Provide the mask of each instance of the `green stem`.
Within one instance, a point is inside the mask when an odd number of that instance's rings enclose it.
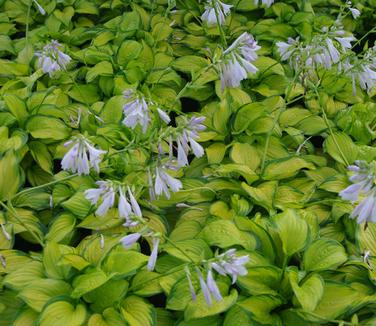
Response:
[[[219,15],[217,6],[216,5],[216,0],[212,0],[212,2],[211,3],[214,9],[216,17],[217,23],[217,28],[219,29],[221,40],[223,45],[227,48],[227,44],[226,37],[219,19]]]
[[[11,199],[12,200],[25,193],[31,192],[36,190],[51,186],[52,185],[71,179],[79,175],[77,174],[73,174],[61,179],[52,181],[48,183],[37,186],[30,188],[25,189],[21,191],[14,195]]]
[[[18,223],[20,223],[35,239],[43,248],[45,245],[43,242],[36,233],[27,226],[17,214],[16,210],[11,206],[11,202],[9,200],[8,202],[9,206],[7,206],[4,202],[0,201],[0,205],[10,213],[14,216]]]
[[[183,264],[171,269],[167,273],[161,274],[155,277],[144,281],[134,286],[132,285],[129,289],[129,291],[134,292],[134,290],[141,287],[145,284],[152,282],[161,278],[175,273],[179,271],[185,267],[186,265],[187,264]]]
[[[180,252],[189,260],[194,264],[195,264],[195,261],[185,252],[180,248],[177,246],[176,246],[174,242],[170,240],[167,236],[163,235],[162,235],[163,237],[166,241],[168,243]]]

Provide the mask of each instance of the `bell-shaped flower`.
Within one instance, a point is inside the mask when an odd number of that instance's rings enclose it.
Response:
[[[152,239],[153,247],[151,254],[148,261],[147,268],[148,271],[152,271],[154,270],[158,254],[158,249],[160,241],[161,240],[157,237],[153,237]]]
[[[145,133],[148,127],[151,120],[149,112],[149,108],[147,103],[144,97],[131,90],[124,91],[124,97],[129,100],[123,107],[123,111],[124,115],[123,124],[133,129],[138,125],[140,125],[142,129],[143,133]]]
[[[42,69],[44,73],[48,73],[51,78],[56,71],[66,70],[67,66],[71,60],[70,56],[62,52],[60,49],[63,46],[55,40],[52,40],[49,44],[45,45],[42,52],[37,52],[36,55],[38,58],[38,67]]]
[[[176,192],[180,190],[183,186],[180,180],[174,178],[167,173],[165,168],[161,166],[162,167],[157,167],[155,170],[155,181],[154,190],[156,195],[160,195],[164,193],[166,197],[166,198],[170,199],[170,194],[169,190],[173,191],[171,192]]]
[[[111,182],[105,181],[97,181],[96,184],[100,187],[86,190],[84,194],[86,199],[90,201],[94,205],[100,202],[100,204],[97,209],[95,213],[98,216],[105,216],[109,209],[113,207],[115,200],[115,191],[113,186]]]
[[[141,235],[141,233],[131,233],[133,234],[128,234],[128,235],[120,239],[121,244],[123,245],[125,249],[129,249],[130,248],[140,239]]]
[[[258,70],[251,62],[255,61],[258,57],[256,52],[261,48],[249,33],[245,32],[238,37],[229,48],[224,51],[223,54],[222,62],[219,67],[221,73],[221,77],[220,75],[222,90],[226,87],[238,87],[243,79],[247,78],[248,74],[255,74]]]
[[[202,20],[206,22],[208,26],[217,25],[217,24],[222,25],[225,23],[226,15],[227,17],[230,13],[231,9],[233,6],[232,5],[228,5],[218,0],[208,0],[206,5],[205,6],[205,10],[201,17]]]
[[[102,159],[102,155],[107,152],[96,148],[90,144],[88,140],[81,136],[82,137],[76,137],[72,140],[65,143],[64,146],[68,146],[73,145],[70,149],[64,156],[61,162],[62,169],[70,171],[74,173],[78,173],[79,175],[86,174],[86,175],[90,173],[90,167],[94,168],[99,174],[99,164]]]

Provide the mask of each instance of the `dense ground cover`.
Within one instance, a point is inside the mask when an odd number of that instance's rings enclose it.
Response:
[[[0,0],[0,325],[112,325],[146,326],[151,325],[207,326],[216,325],[376,325],[376,147],[376,94],[375,1],[299,0],[277,1],[230,0],[225,3],[217,1],[35,0]]]

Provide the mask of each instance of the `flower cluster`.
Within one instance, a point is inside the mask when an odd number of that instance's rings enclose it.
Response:
[[[376,82],[376,46],[365,52],[365,53],[361,59],[356,56],[348,57],[340,68],[345,74],[351,78],[353,87],[353,94],[356,95],[356,81],[358,81],[361,88],[365,90],[370,91],[374,86]]]
[[[201,17],[202,20],[206,22],[209,26],[219,24],[219,25],[223,25],[225,21],[226,17],[226,16],[230,14],[231,8],[234,6],[225,4],[218,0],[209,0],[205,6],[205,10]]]
[[[290,66],[297,71],[301,71],[304,69],[314,69],[319,67],[323,67],[326,69],[330,69],[335,64],[339,63],[341,58],[341,53],[346,53],[351,47],[351,42],[356,39],[351,35],[348,35],[341,29],[335,26],[334,25],[331,29],[323,28],[323,33],[314,36],[312,40],[309,44],[305,44],[298,39],[289,38],[287,42],[277,42],[276,45],[283,61],[289,61]]]
[[[125,117],[122,123],[133,129],[139,124],[142,128],[143,133],[145,133],[149,125],[151,120],[149,112],[149,108],[147,103],[144,97],[138,94],[134,90],[128,89],[123,94],[126,99],[129,100],[123,107],[123,112]]]
[[[236,256],[236,249],[231,249],[215,257],[212,261],[208,262],[204,261],[203,263],[205,266],[207,276],[205,280],[201,270],[197,267],[195,268],[202,292],[204,296],[205,300],[208,305],[212,305],[212,296],[216,301],[220,301],[223,299],[218,287],[213,276],[213,270],[224,276],[228,275],[232,277],[232,284],[236,282],[238,275],[243,276],[247,274],[247,270],[244,265],[249,262],[249,256]],[[189,268],[185,269],[191,294],[194,301],[196,296]]]
[[[99,202],[101,202],[96,210],[95,214],[98,216],[105,216],[108,210],[114,206],[116,193],[118,193],[118,212],[120,217],[126,220],[125,226],[136,226],[138,223],[137,218],[141,218],[142,216],[141,210],[132,192],[128,186],[127,189],[128,199],[126,193],[121,185],[117,185],[110,181],[97,181],[96,183],[99,188],[92,188],[85,191],[85,198],[90,201],[92,205],[95,205]]]
[[[354,202],[361,200],[360,202],[353,211],[350,216],[352,218],[357,218],[357,223],[370,222],[376,222],[376,189],[375,185],[376,175],[376,162],[368,163],[364,161],[356,161],[354,165],[349,166],[348,169],[353,173],[349,179],[353,184],[352,184],[338,194],[342,199]]]
[[[45,45],[42,52],[37,52],[36,55],[38,58],[38,67],[42,69],[44,73],[48,73],[51,78],[54,74],[54,73],[58,71],[65,70],[67,66],[71,60],[70,56],[62,52],[60,49],[63,46],[55,40],[52,40],[49,44]]]
[[[87,139],[82,136],[77,136],[63,145],[66,147],[73,145],[70,149],[64,156],[61,162],[62,169],[70,171],[74,173],[78,173],[79,175],[86,174],[86,175],[90,173],[90,168],[93,167],[95,171],[99,173],[99,164],[102,160],[101,156],[107,152],[103,150],[95,148]]]
[[[222,61],[219,67],[221,74],[221,85],[223,90],[226,87],[239,87],[242,80],[247,78],[247,74],[255,74],[258,70],[251,62],[255,61],[258,57],[256,52],[261,48],[250,34],[245,32],[238,37],[229,48],[224,51]]]

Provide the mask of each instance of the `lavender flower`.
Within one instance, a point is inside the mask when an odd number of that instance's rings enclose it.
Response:
[[[209,269],[207,273],[207,285],[209,290],[214,297],[218,302],[222,300],[223,299],[221,295],[217,285],[213,277],[211,268]]]
[[[196,267],[196,271],[198,276],[201,289],[202,292],[204,296],[204,298],[207,304],[210,306],[212,305],[212,300],[211,296],[210,291],[207,285],[199,268]]]
[[[256,53],[261,47],[256,44],[258,43],[254,40],[253,36],[245,32],[237,38],[229,48],[224,51],[223,55],[223,59],[219,69],[221,72],[221,85],[223,90],[226,87],[239,87],[242,80],[247,78],[248,73],[254,74],[258,70],[251,62],[255,61],[258,57]]]
[[[247,274],[247,270],[244,266],[249,260],[249,256],[239,256],[241,257],[236,256],[236,249],[230,249],[224,253],[216,256],[216,261],[210,263],[210,267],[217,271],[220,275],[231,275],[233,285],[236,281],[238,276],[243,276]]]
[[[149,113],[149,108],[147,103],[144,97],[131,90],[124,91],[124,97],[130,101],[123,106],[123,112],[125,117],[122,123],[133,129],[138,125],[141,125],[143,133],[145,133],[151,120]]]
[[[39,59],[38,60],[38,67],[42,69],[44,73],[48,73],[51,78],[56,71],[66,70],[66,66],[68,65],[71,60],[70,56],[59,50],[63,46],[55,40],[52,40],[49,44],[45,45],[42,52],[37,52],[36,55]]]
[[[120,239],[121,244],[123,245],[125,249],[129,249],[130,248],[138,241],[141,236],[141,234],[139,233],[132,233]]]
[[[349,179],[353,184],[349,186],[339,193],[339,196],[344,200],[349,200],[353,202],[361,200],[350,215],[351,218],[357,218],[357,223],[370,222],[376,222],[376,188],[374,184],[376,175],[376,165],[375,161],[370,164],[364,161],[356,161],[354,165],[349,166],[348,169],[353,172]]]
[[[35,0],[33,0],[33,1],[37,7],[41,15],[45,15],[46,13],[43,7]]]
[[[147,266],[147,270],[152,271],[154,270],[157,258],[158,252],[158,250],[160,239],[156,237],[153,237],[152,241],[153,243],[153,247]]]
[[[115,197],[115,193],[114,188],[111,182],[105,181],[97,181],[96,183],[100,188],[94,188],[86,190],[84,194],[86,199],[90,201],[93,206],[98,203],[101,198],[101,203],[98,207],[95,213],[98,216],[105,216],[108,211],[114,205]]]
[[[192,281],[190,271],[188,266],[186,264],[185,269],[185,271],[188,282],[189,287],[192,299],[194,302],[196,299],[196,295],[194,287]]]
[[[160,119],[166,123],[167,124],[169,124],[171,120],[167,113],[162,110],[158,108],[157,109],[158,114],[160,118]]]
[[[212,25],[217,25],[215,24],[223,25],[225,21],[226,17],[230,13],[231,9],[234,6],[225,4],[218,0],[210,0],[207,3],[206,7],[205,5],[205,12],[202,14],[201,19],[206,22],[209,26]],[[217,14],[218,16],[218,23],[217,21]]]
[[[205,117],[193,117],[188,121],[184,120],[185,127],[181,133],[176,140],[178,148],[178,166],[188,166],[188,160],[187,156],[190,150],[191,149],[196,157],[200,157],[204,155],[204,151],[201,145],[199,145],[195,140],[199,138],[198,131],[204,130],[206,127],[202,123],[205,119]]]
[[[361,13],[358,9],[354,8],[349,8],[350,11],[354,19],[357,19],[361,14]]]
[[[170,198],[170,194],[169,189],[173,192],[177,192],[178,191],[182,188],[182,184],[181,181],[169,175],[164,167],[157,167],[155,170],[155,183],[154,190],[156,195],[161,195],[163,192],[168,200]]]
[[[101,156],[107,152],[96,148],[91,145],[89,141],[82,136],[73,139],[65,143],[64,146],[68,146],[73,145],[70,149],[64,156],[61,162],[62,169],[70,171],[74,173],[78,173],[79,175],[86,174],[86,175],[90,173],[90,167],[93,167],[99,174],[99,163],[102,161]]]

